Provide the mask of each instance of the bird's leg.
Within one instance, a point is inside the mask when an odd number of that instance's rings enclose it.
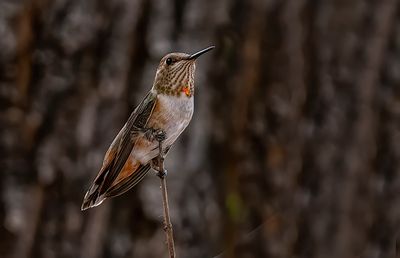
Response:
[[[161,129],[155,129],[151,127],[141,127],[133,126],[133,127],[130,133],[131,133],[131,137],[136,137],[139,135],[144,136],[147,140],[153,142],[154,140],[161,141],[159,140],[164,141],[166,137],[166,132]]]
[[[157,176],[158,176],[162,179],[163,178],[167,175],[167,171],[164,167],[164,152],[162,148],[162,144],[163,142],[166,138],[166,132],[161,129],[147,128],[145,128],[143,132],[145,133],[145,137],[150,141],[152,141],[156,140],[158,143],[158,147],[159,153],[157,157],[151,160],[150,164],[153,169],[157,171],[158,171]]]
[[[143,128],[142,131],[144,134],[147,140],[151,141],[157,140],[158,142],[163,141],[165,140],[166,136],[166,132],[160,129],[148,128]]]
[[[165,132],[164,131],[162,135],[164,136],[164,137],[160,137],[156,138],[158,142],[159,155],[158,156],[158,171],[157,176],[161,178],[162,179],[167,175],[167,171],[168,170],[164,169],[164,155],[162,147],[162,142],[164,141],[165,137]]]
[[[154,158],[150,161],[151,168],[156,171],[156,175],[159,176],[162,174],[165,176],[167,175],[167,171],[165,168],[164,170],[160,169],[160,165],[159,156],[158,156]],[[160,171],[163,171],[163,173],[160,173]]]
[[[166,139],[166,132],[160,129],[156,129],[153,134],[156,141],[157,140],[159,143],[162,142]]]
[[[151,128],[137,128],[139,132],[143,133],[147,140],[151,141],[152,143],[155,139],[158,143],[158,146],[159,152],[158,156],[150,161],[150,165],[154,170],[158,171],[157,176],[158,176],[162,179],[163,178],[167,175],[167,171],[164,167],[164,152],[162,148],[162,144],[163,142],[166,138],[166,132],[161,129],[156,129],[149,127]]]

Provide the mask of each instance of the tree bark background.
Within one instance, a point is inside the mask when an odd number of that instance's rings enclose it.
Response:
[[[191,124],[166,159],[171,214],[178,257],[303,257],[340,258],[353,257],[399,257],[400,241],[400,5],[398,0],[306,0],[222,1],[178,0],[171,1],[139,0],[30,0],[22,1],[0,0],[0,144],[1,148],[0,215],[0,258],[103,257],[168,257],[162,225],[162,203],[157,178],[149,174],[144,181],[125,195],[107,201],[99,207],[82,213],[79,208],[85,191],[100,167],[105,151],[135,106],[151,87],[157,65],[163,55],[171,51],[193,52],[213,44],[217,48],[197,61],[196,84],[196,111]]]

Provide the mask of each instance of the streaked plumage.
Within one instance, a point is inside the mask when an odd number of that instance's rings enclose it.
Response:
[[[99,205],[107,198],[114,197],[124,193],[142,180],[151,167],[157,166],[158,142],[149,140],[143,132],[146,128],[161,129],[167,134],[163,144],[163,153],[167,153],[172,145],[187,126],[192,118],[194,103],[194,83],[195,61],[197,57],[213,48],[211,47],[192,55],[181,53],[171,53],[162,58],[158,67],[152,89],[133,112],[110,146],[105,155],[102,167],[83,199],[82,210]]]

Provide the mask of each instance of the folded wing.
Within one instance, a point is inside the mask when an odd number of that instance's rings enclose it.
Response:
[[[133,111],[128,120],[111,145],[105,156],[102,168],[87,192],[84,198],[81,209],[84,210],[101,204],[105,198],[115,196],[127,191],[142,179],[149,169],[151,165],[145,165],[139,164],[126,180],[113,184],[115,180],[121,172],[135,144],[141,129],[145,128],[155,106],[157,97],[155,93],[149,92],[136,109]]]

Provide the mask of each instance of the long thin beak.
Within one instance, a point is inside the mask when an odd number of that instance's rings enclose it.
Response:
[[[188,60],[193,60],[197,58],[201,55],[215,48],[215,46],[212,46],[208,47],[193,54],[189,56]]]

